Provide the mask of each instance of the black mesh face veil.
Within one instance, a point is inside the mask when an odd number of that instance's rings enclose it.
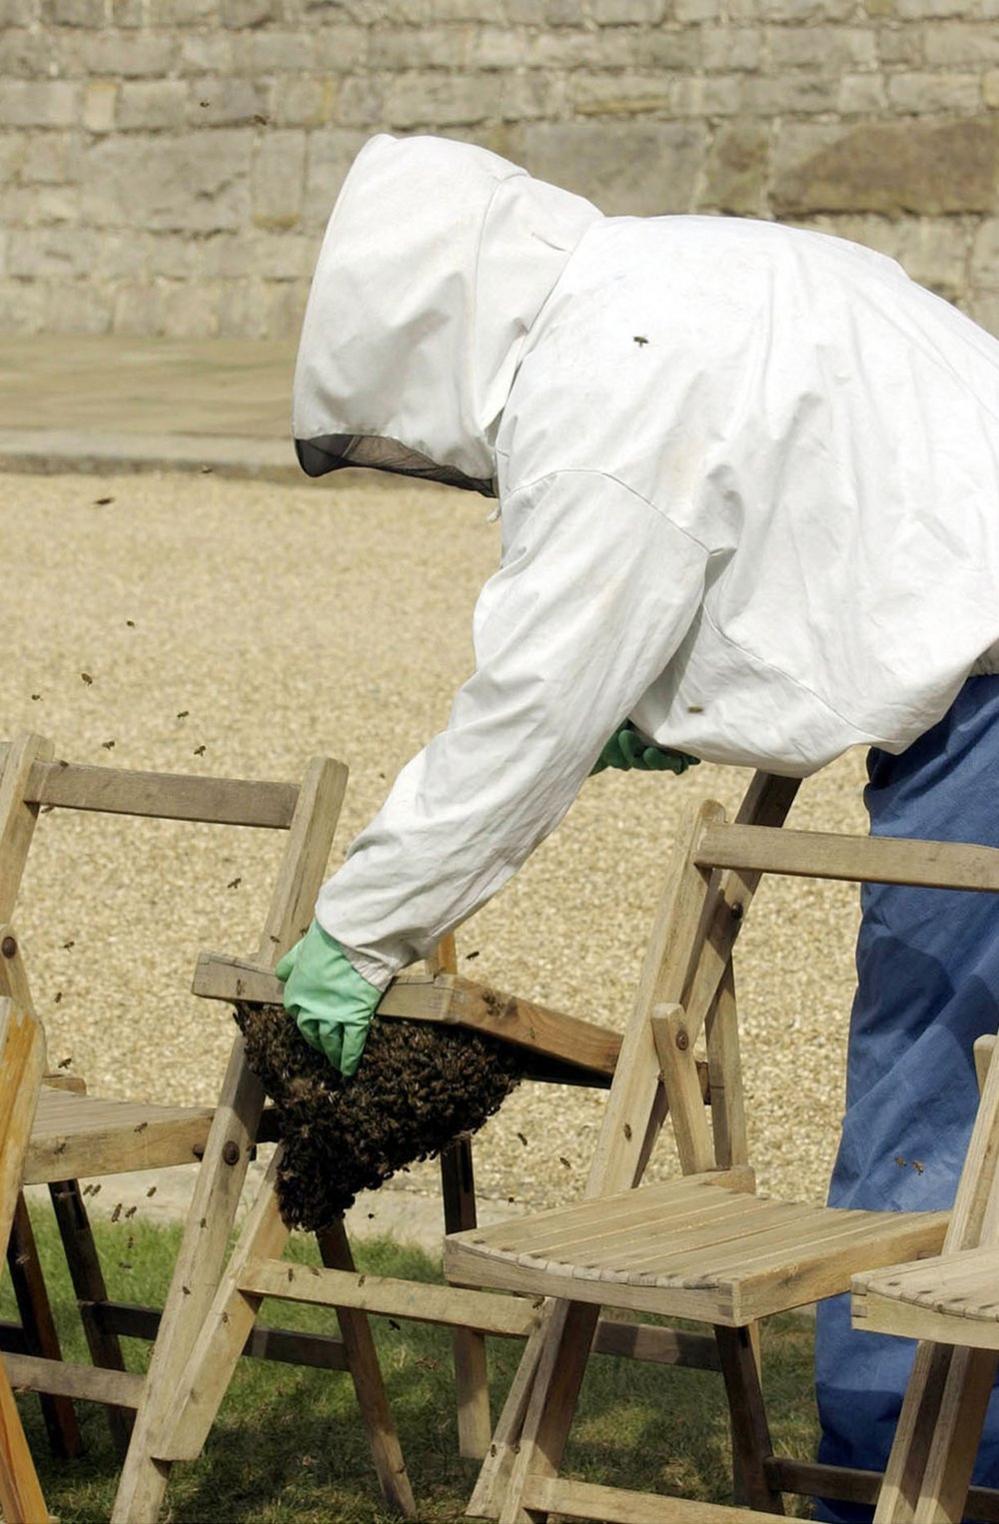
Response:
[[[361,467],[426,479],[476,492],[491,498],[497,497],[494,480],[472,478],[454,467],[439,465],[416,451],[391,438],[367,435],[323,435],[308,440],[296,439],[295,446],[299,462],[306,474],[314,478],[345,467]]]

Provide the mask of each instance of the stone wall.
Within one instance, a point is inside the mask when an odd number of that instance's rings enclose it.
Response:
[[[999,330],[999,0],[0,0],[0,329],[280,336],[297,324],[322,228],[347,163],[371,131],[438,131],[483,142],[545,176],[588,194],[608,212],[704,211],[775,217],[844,234],[899,256],[913,274]]]

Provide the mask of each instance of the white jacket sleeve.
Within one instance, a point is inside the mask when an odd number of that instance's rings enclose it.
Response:
[[[653,506],[614,479],[595,472],[565,471],[519,490],[503,504],[504,559],[479,596],[474,623],[476,670],[456,696],[447,729],[402,769],[380,813],[354,842],[343,867],[323,886],[315,911],[320,924],[344,945],[360,974],[382,989],[399,968],[417,959],[497,892],[564,817],[605,743],[676,651],[701,601],[707,552]]]

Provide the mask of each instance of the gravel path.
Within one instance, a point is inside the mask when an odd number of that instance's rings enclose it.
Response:
[[[499,538],[484,501],[442,489],[377,483],[291,488],[203,477],[0,477],[0,536],[5,549],[7,662],[0,677],[4,734],[29,726],[50,736],[67,759],[136,767],[296,778],[313,752],[331,752],[350,763],[351,783],[333,862],[377,808],[398,768],[445,722],[451,697],[471,666],[470,614],[477,591],[496,563]],[[253,948],[281,847],[268,833],[52,813],[41,820],[17,917],[54,1061],[69,1057],[94,1090],[166,1101],[211,1101],[233,1033],[227,1009],[186,994],[196,954],[204,946],[241,954]],[[461,967],[502,987],[619,1027],[624,1021],[678,813],[695,797],[709,793],[734,810],[749,774],[704,765],[682,779],[606,773],[588,784],[564,824],[505,891],[460,936]],[[858,899],[851,886],[769,880],[759,895],[739,948],[740,997],[754,1149],[764,1188],[821,1199],[838,1135]],[[603,1099],[587,1092],[525,1085],[484,1131],[476,1153],[482,1193],[548,1204],[578,1190],[592,1150]],[[863,757],[852,755],[805,785],[791,818],[806,828],[863,830]],[[406,1183],[429,1190],[433,1172],[421,1167]]]

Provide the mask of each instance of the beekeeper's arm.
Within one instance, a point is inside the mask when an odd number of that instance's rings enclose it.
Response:
[[[340,957],[370,990],[367,1013],[359,1010],[355,983],[349,1011],[351,1062],[359,1056],[369,1014],[394,972],[422,956],[498,891],[564,816],[609,738],[673,656],[700,602],[707,552],[653,506],[614,479],[591,471],[556,473],[511,495],[503,504],[503,563],[481,592],[474,616],[476,671],[457,694],[447,729],[402,769],[381,811],[353,844],[343,867],[322,887],[315,918]],[[289,981],[285,998],[310,1040],[309,1012]]]

